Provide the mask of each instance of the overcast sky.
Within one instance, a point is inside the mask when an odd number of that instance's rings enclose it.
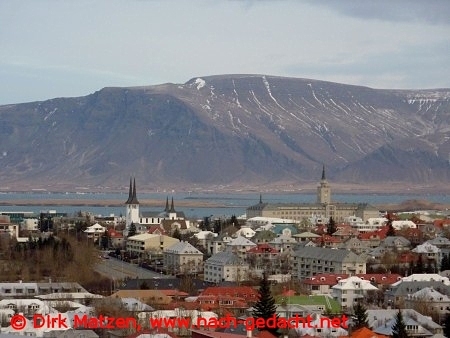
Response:
[[[61,97],[84,96],[107,86],[136,86],[166,83],[183,83],[194,77],[221,74],[261,74],[316,79],[381,88],[450,88],[450,0],[312,0],[308,1],[270,0],[6,0],[0,0],[0,104],[24,102]]]

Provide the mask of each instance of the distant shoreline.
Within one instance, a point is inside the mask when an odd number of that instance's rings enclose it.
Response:
[[[88,207],[124,207],[124,201],[114,200],[98,200],[90,199],[82,200],[58,199],[30,200],[20,199],[16,200],[4,201],[0,202],[0,206],[33,206]],[[427,201],[428,200],[416,200],[406,199],[402,202],[398,203],[372,204],[381,211],[402,211],[404,212],[418,210],[450,211],[450,204],[445,204]],[[251,205],[232,206],[221,203],[194,199],[183,199],[176,202],[177,207],[192,208],[234,208],[239,207],[246,208]],[[143,199],[139,201],[141,207],[159,207],[164,208],[164,201],[153,199]]]

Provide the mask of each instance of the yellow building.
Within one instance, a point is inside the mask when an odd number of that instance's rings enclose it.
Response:
[[[176,243],[180,242],[178,239],[164,235],[144,233],[144,234],[135,235],[128,238],[126,244],[126,250],[131,253],[134,253],[142,257],[150,253],[157,254],[162,254],[163,251]]]

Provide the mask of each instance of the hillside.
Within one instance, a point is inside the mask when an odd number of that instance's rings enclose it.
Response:
[[[314,80],[256,75],[224,75],[195,78],[184,84],[166,84],[144,87],[106,88],[85,97],[52,99],[46,101],[0,106],[0,190],[17,190],[34,188],[65,191],[82,187],[92,190],[124,190],[131,175],[135,175],[141,190],[179,189],[239,189],[243,190],[312,189],[320,177],[322,165],[326,166],[328,179],[338,187],[354,186],[362,190],[384,190],[394,186],[412,190],[445,191],[450,185],[450,89],[422,90],[381,90]]]

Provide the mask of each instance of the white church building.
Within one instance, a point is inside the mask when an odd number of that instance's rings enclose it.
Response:
[[[144,211],[140,212],[139,202],[137,198],[136,185],[135,179],[130,179],[130,183],[128,199],[125,203],[126,212],[125,213],[126,228],[123,235],[127,235],[131,224],[133,223],[136,227],[136,233],[146,233],[153,226],[163,226],[166,228],[167,223],[172,231],[175,226],[181,229],[186,229],[190,227],[190,223],[185,217],[184,212],[178,212],[175,210],[173,197],[170,206],[168,197],[167,196],[165,209],[161,212]]]

